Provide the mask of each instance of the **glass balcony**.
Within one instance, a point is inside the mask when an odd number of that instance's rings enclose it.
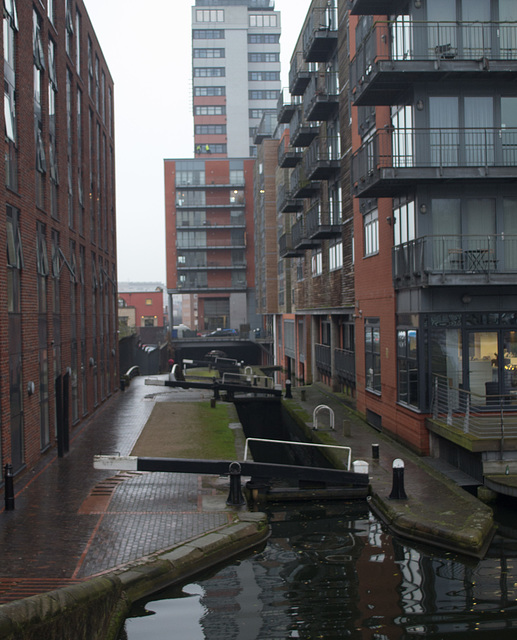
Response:
[[[427,82],[439,82],[445,78],[463,77],[467,74],[475,74],[475,80],[490,82],[497,76],[510,79],[517,70],[517,23],[475,22],[413,22],[408,18],[403,20],[376,22],[358,47],[350,68],[352,96],[356,106],[372,104],[379,105],[399,104],[399,96],[417,81],[424,81],[423,73]]]
[[[277,114],[276,110],[265,110],[263,114],[256,133],[254,137],[254,144],[258,145],[261,144],[264,140],[272,137],[274,133],[275,129],[277,125]]]
[[[310,180],[329,180],[340,170],[340,144],[338,138],[333,138],[321,139],[317,137],[308,148],[304,157],[305,173]]]
[[[400,190],[417,184],[448,181],[483,180],[512,181],[515,177],[515,167],[517,163],[517,128],[500,128],[400,129],[379,131],[363,145],[352,157],[352,179],[354,195],[362,197],[388,197],[398,194]]]
[[[396,289],[421,286],[482,285],[480,284],[514,285],[517,272],[517,235],[506,234],[482,235],[451,235],[427,236],[393,247],[393,273],[394,285]]]
[[[303,53],[304,57],[307,62],[327,62],[332,56],[337,48],[338,36],[338,19],[337,0],[328,0],[324,7],[314,7],[309,13],[304,26],[302,34],[303,44]]]
[[[330,72],[321,75],[317,73],[312,77],[304,95],[303,101],[304,105],[304,116],[307,121],[327,121],[333,117],[337,111],[339,103],[339,89],[338,74],[334,72]]]

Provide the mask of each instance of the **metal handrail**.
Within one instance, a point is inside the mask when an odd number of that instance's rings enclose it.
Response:
[[[284,444],[296,446],[301,446],[325,448],[335,449],[339,449],[348,451],[347,467],[346,471],[350,471],[351,453],[351,448],[347,446],[333,445],[329,445],[313,443],[296,442],[283,440],[266,439],[256,438],[247,438],[245,442],[244,461],[248,460],[247,459],[248,447],[248,442],[254,441],[263,443]]]

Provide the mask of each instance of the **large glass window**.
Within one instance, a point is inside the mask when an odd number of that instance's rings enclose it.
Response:
[[[225,67],[194,67],[194,77],[225,77]]]
[[[224,22],[224,10],[220,9],[206,9],[202,10],[197,8],[196,13],[196,22]]]
[[[193,57],[196,58],[210,59],[217,58],[225,58],[225,48],[194,48],[193,51]]]
[[[365,345],[366,387],[368,390],[381,393],[381,370],[380,347],[380,322],[378,318],[367,318],[365,326]]]
[[[418,388],[418,363],[417,340],[417,329],[399,329],[397,333],[397,355],[398,377],[398,401],[415,407],[419,405]]]
[[[415,239],[415,211],[414,202],[412,201],[393,208],[394,230],[394,244],[395,246],[406,243]]]
[[[208,40],[213,39],[225,39],[225,34],[224,30],[218,29],[194,29],[192,33],[193,33],[193,39],[204,39]]]
[[[277,27],[277,14],[249,14],[249,27]]]
[[[280,53],[256,52],[249,52],[248,55],[248,62],[262,62],[267,63],[280,62]]]
[[[208,86],[204,87],[202,86],[194,87],[194,96],[199,97],[225,96],[225,87],[217,86]]]

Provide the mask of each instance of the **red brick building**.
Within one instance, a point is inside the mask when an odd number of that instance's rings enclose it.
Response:
[[[172,295],[197,294],[198,326],[190,329],[205,330],[224,328],[237,329],[255,320],[255,281],[253,203],[253,159],[225,159],[164,160],[165,180],[166,241],[168,308],[172,310]]]
[[[5,213],[0,224],[0,238],[7,250],[0,253],[0,290],[1,463],[12,463],[15,473],[33,466],[44,452],[57,443],[60,455],[67,450],[70,429],[92,413],[119,387],[116,300],[116,243],[114,175],[113,82],[82,0],[31,3],[10,1],[4,4],[4,174],[1,190]]]
[[[122,311],[125,308],[134,308],[134,327],[162,327],[165,325],[163,297],[163,289],[158,289],[154,291],[122,292],[119,291],[118,296],[119,318],[124,315]]]

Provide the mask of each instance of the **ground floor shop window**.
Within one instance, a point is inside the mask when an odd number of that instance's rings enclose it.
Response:
[[[371,391],[381,393],[381,379],[380,356],[380,323],[378,318],[370,318],[366,320],[365,333],[365,353],[366,375],[366,388]]]

